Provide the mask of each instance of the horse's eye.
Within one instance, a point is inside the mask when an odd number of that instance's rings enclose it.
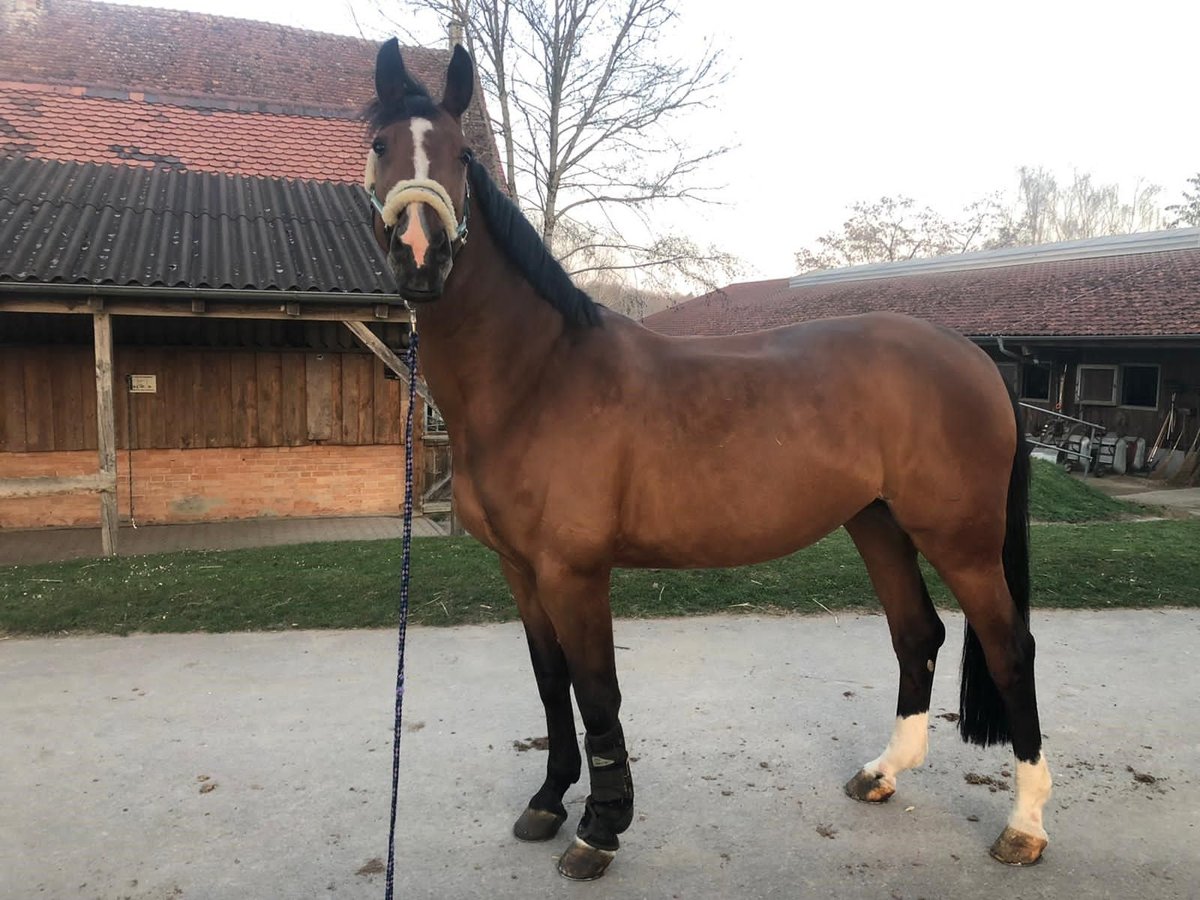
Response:
[[[373,152],[378,156],[382,157],[386,150],[386,142],[381,138],[377,138],[373,141],[372,148]]]

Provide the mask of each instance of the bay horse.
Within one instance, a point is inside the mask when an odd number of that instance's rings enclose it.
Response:
[[[551,840],[567,818],[562,797],[587,765],[591,789],[573,842],[558,860],[559,872],[577,881],[598,878],[607,869],[633,816],[633,782],[622,728],[609,596],[613,567],[722,567],[756,563],[789,554],[845,526],[864,561],[886,615],[900,671],[895,723],[888,745],[844,787],[851,798],[878,803],[894,794],[898,773],[924,763],[934,665],[945,634],[918,567],[918,552],[929,561],[960,603],[966,619],[959,720],[962,738],[981,745],[1011,740],[1016,760],[1014,807],[990,853],[1005,864],[1034,864],[1048,842],[1042,819],[1052,780],[1042,751],[1034,681],[1034,641],[1029,631],[1028,454],[1015,403],[993,361],[964,337],[912,318],[871,313],[724,337],[667,338],[598,305],[574,284],[467,145],[460,125],[476,84],[473,61],[460,46],[452,54],[440,103],[407,72],[395,38],[382,45],[376,61],[376,95],[364,114],[373,133],[364,182],[373,204],[373,231],[415,316],[421,369],[446,423],[453,454],[455,507],[465,529],[497,554],[523,622],[549,736],[546,778],[514,825],[517,839]],[[586,734],[581,760],[570,693],[573,689]]]

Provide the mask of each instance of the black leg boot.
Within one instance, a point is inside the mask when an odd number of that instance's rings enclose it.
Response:
[[[631,773],[622,730],[619,724],[611,731],[599,736],[588,735],[585,739],[585,753],[590,776],[591,792],[578,828],[576,841],[559,860],[559,872],[572,880],[594,880],[602,875],[614,857],[619,845],[618,835],[624,832],[632,822],[634,794]]]

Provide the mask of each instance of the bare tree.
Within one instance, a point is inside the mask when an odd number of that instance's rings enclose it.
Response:
[[[1187,183],[1192,186],[1194,192],[1183,191],[1183,202],[1166,206],[1166,212],[1174,216],[1168,227],[1195,226],[1200,226],[1200,172],[1188,179]]]
[[[840,231],[830,231],[816,239],[817,248],[805,248],[796,253],[796,262],[801,271],[904,260],[958,251],[963,242],[957,238],[955,225],[947,221],[929,207],[917,208],[913,198],[884,196],[875,201],[854,203]],[[965,239],[969,245],[975,239],[971,236]]]
[[[678,278],[705,283],[708,271],[728,276],[737,260],[679,237],[639,240],[630,235],[658,233],[650,227],[652,212],[664,201],[708,199],[698,182],[705,164],[728,150],[723,146],[695,149],[679,138],[676,124],[690,110],[706,105],[725,78],[719,52],[709,44],[690,62],[663,54],[657,40],[678,16],[679,0],[398,0],[402,9],[427,12],[461,27],[493,107],[494,128],[501,142],[507,185],[569,271],[583,275],[600,270],[657,274],[663,281]]]
[[[994,246],[1019,246],[1145,231],[1160,227],[1162,213],[1157,201],[1162,188],[1139,181],[1135,184],[1128,202],[1122,199],[1119,184],[1096,184],[1089,173],[1074,172],[1070,183],[1061,185],[1052,173],[1042,168],[1021,167],[1018,172],[1019,180],[1017,204],[992,241]]]
[[[630,284],[619,277],[619,273],[601,271],[590,277],[579,278],[580,285],[595,300],[612,309],[634,318],[641,318],[670,307],[689,298],[691,294],[647,289]]]
[[[1006,205],[998,191],[967,205],[958,219],[947,218],[928,207],[919,208],[911,197],[883,197],[876,201],[855,203],[840,230],[830,231],[816,239],[816,248],[803,248],[794,255],[800,271],[875,263],[1152,230],[1161,226],[1162,212],[1158,204],[1161,188],[1138,181],[1126,201],[1117,184],[1096,184],[1090,174],[1074,172],[1071,182],[1061,185],[1053,173],[1042,168],[1022,167],[1019,171],[1015,205]]]

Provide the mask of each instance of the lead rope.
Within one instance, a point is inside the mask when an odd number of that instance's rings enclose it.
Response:
[[[387,863],[385,882],[385,900],[393,900],[394,890],[395,840],[403,699],[405,683],[405,645],[409,598],[412,519],[413,511],[413,436],[418,337],[414,319],[405,361],[409,371],[408,400],[405,428],[405,490],[403,510],[402,551],[398,640],[398,660],[395,701],[395,719],[393,745],[392,782]]]

